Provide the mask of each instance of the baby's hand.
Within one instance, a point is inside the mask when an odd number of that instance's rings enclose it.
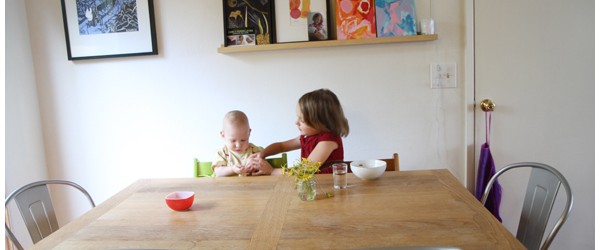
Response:
[[[247,176],[251,172],[251,168],[250,170],[247,166],[238,165],[236,165],[232,167],[233,172],[241,176]]]
[[[255,167],[257,163],[256,159],[251,158],[247,158],[245,162],[244,161],[244,166],[242,167],[241,168],[244,173],[247,173],[247,175],[254,175],[251,173],[255,172]]]
[[[236,174],[239,174],[240,172],[241,166],[239,165],[235,165],[231,167],[232,171]]]

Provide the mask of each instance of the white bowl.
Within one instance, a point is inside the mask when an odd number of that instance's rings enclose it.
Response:
[[[354,161],[350,163],[350,167],[353,174],[362,179],[366,180],[375,179],[381,176],[385,172],[386,166],[386,162],[379,160],[360,160],[358,161]]]

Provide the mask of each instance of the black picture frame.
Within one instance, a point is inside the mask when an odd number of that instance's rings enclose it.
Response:
[[[76,60],[132,56],[153,55],[158,55],[153,0],[106,0],[102,1],[90,0],[61,0],[63,18],[65,33],[68,60]]]
[[[256,45],[271,44],[275,43],[274,6],[276,0],[251,0],[237,1],[223,0],[224,46],[249,45]],[[238,36],[241,39],[233,39]],[[242,40],[246,42],[239,43]]]

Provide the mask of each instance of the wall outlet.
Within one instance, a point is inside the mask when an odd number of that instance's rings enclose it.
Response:
[[[430,63],[431,81],[431,89],[450,88],[457,88],[456,77],[457,79],[456,70],[456,63]]]

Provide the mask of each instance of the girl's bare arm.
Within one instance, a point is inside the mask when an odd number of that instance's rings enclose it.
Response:
[[[259,153],[259,156],[264,159],[265,157],[281,153],[286,152],[293,150],[300,149],[300,142],[299,137],[297,137],[292,139],[285,141],[273,143],[265,148],[264,150]]]
[[[320,141],[310,154],[308,158],[310,161],[315,162],[319,162],[323,163],[328,159],[330,155],[334,150],[338,148],[338,144],[336,142],[332,141]]]

